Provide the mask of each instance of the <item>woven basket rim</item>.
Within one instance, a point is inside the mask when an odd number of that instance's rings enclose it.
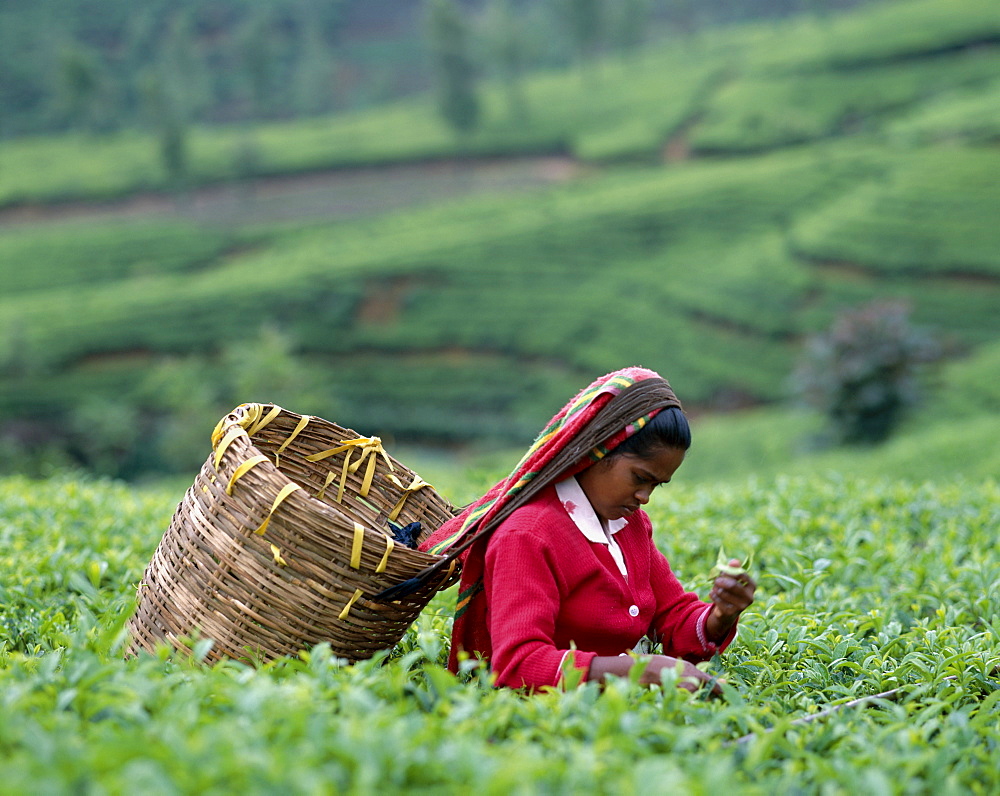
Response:
[[[358,434],[354,430],[340,425],[316,415],[302,415],[273,403],[245,403],[239,405],[222,419],[219,424],[223,432],[238,425],[245,433],[245,442],[253,452],[261,453],[247,429],[243,424],[253,417],[253,407],[260,407],[261,413],[276,408],[281,414],[294,419],[307,417],[325,426],[343,430],[351,434]],[[287,500],[304,501],[310,512],[329,517],[344,525],[352,524],[357,521],[349,513],[319,499],[312,495],[268,458],[259,465],[269,476],[283,486],[292,484],[301,487],[288,495]],[[418,571],[439,561],[443,556],[412,548],[401,546],[396,549],[396,555],[414,559],[413,565]],[[398,468],[407,473],[416,474],[413,470],[384,451],[385,456]],[[429,485],[439,499],[445,503],[453,516],[459,512],[452,503]],[[386,531],[370,525],[364,525],[365,532],[383,536]]]

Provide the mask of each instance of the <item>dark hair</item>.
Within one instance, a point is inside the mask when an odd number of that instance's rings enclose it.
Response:
[[[691,433],[687,418],[679,408],[669,407],[656,414],[650,422],[639,431],[629,437],[609,452],[605,458],[609,459],[622,454],[628,454],[641,458],[647,458],[660,449],[666,448],[688,450],[691,444]]]

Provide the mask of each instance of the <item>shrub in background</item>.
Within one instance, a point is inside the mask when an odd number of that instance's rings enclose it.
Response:
[[[908,410],[920,400],[923,368],[939,357],[940,347],[929,333],[910,324],[908,307],[904,302],[876,301],[839,314],[829,330],[809,340],[793,376],[794,390],[805,402],[824,413],[830,422],[832,436],[839,443],[878,443],[887,438]]]

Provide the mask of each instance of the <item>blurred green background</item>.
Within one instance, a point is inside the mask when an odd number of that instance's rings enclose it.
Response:
[[[695,442],[682,474],[694,481],[833,471],[912,478],[993,477],[1000,469],[1000,10],[995,0],[762,0],[753,4],[728,0],[216,0],[11,0],[0,9],[0,471],[43,475],[70,467],[130,479],[190,476],[209,452],[209,433],[221,415],[242,401],[273,402],[384,438],[392,451],[433,480],[506,469],[568,396],[600,374],[633,363],[668,376],[693,419]],[[836,319],[878,300],[902,302],[914,331],[933,339],[937,355],[913,371],[912,399],[878,444],[837,445],[836,421],[803,402],[802,363]],[[862,329],[869,357],[881,341]]]

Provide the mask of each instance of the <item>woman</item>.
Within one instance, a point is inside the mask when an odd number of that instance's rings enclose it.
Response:
[[[425,541],[421,548],[462,560],[462,574],[449,665],[456,671],[462,658],[478,656],[488,662],[500,686],[534,688],[558,685],[569,666],[580,671],[583,679],[601,682],[609,675],[626,676],[639,659],[646,664],[639,682],[659,683],[662,669],[680,667],[680,686],[693,690],[711,680],[691,662],[708,659],[734,639],[738,615],[753,601],[755,583],[747,576],[716,578],[708,604],[684,590],[653,543],[649,518],[642,509],[657,486],[670,482],[690,444],[690,431],[680,403],[667,382],[652,371],[629,367],[603,377],[581,392],[552,419],[511,475]],[[662,641],[664,654],[643,657],[627,655],[645,635]]]

